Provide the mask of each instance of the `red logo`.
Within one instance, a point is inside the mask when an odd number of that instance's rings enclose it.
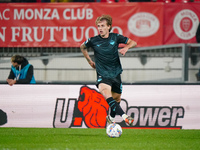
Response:
[[[192,26],[193,26],[192,21],[189,17],[185,17],[181,20],[180,25],[181,29],[185,32],[187,32],[191,30]]]
[[[93,89],[88,88],[90,87],[83,86],[80,90],[80,95],[78,99],[78,107],[79,111],[83,113],[84,121],[86,125],[90,128],[101,127],[105,127],[106,125],[106,118],[109,107],[109,106],[104,98],[100,93]]]

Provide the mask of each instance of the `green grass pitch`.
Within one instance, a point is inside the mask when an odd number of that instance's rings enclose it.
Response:
[[[153,129],[124,129],[121,138],[111,138],[106,135],[106,129],[95,129],[61,128],[0,128],[0,150],[63,150],[200,150],[200,130],[175,130]]]

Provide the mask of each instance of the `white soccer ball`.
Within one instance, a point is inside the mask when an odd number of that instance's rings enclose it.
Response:
[[[122,129],[120,125],[115,123],[111,123],[113,124],[108,125],[106,129],[106,132],[108,136],[113,138],[120,137],[122,134]]]

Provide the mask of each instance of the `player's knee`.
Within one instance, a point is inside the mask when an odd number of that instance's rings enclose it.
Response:
[[[105,88],[100,91],[100,92],[104,97],[106,99],[110,97],[111,97],[111,92],[107,89]]]
[[[115,94],[117,93],[113,94],[112,95],[113,99],[115,99],[117,103],[120,103],[121,101],[121,94]]]
[[[120,103],[121,101],[121,97],[119,97],[115,99],[117,103]]]

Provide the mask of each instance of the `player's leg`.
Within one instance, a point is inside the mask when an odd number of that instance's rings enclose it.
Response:
[[[124,112],[120,106],[117,102],[112,96],[111,87],[110,85],[104,83],[100,83],[98,86],[100,92],[104,97],[109,105],[111,109],[111,111],[112,111],[120,115],[124,120],[128,117]],[[109,120],[108,122],[110,122]],[[108,118],[107,119],[108,121]]]
[[[112,80],[112,90],[111,88],[112,92],[112,96],[113,98],[118,104],[119,105],[121,101],[122,86],[122,83],[120,75],[117,76],[117,77]],[[110,120],[114,121],[114,119],[117,113],[111,109],[110,114],[111,115],[107,117],[111,119]]]
[[[114,80],[113,78],[112,87],[112,96],[114,100],[115,98],[115,100],[120,108],[122,111],[122,109],[120,105],[121,100],[122,86],[121,76],[119,74]],[[113,110],[112,108],[110,114],[110,115],[106,117],[108,118],[106,118],[109,123],[108,119],[109,120],[113,122],[114,122],[115,115],[118,114],[123,118],[123,120],[130,125],[132,125],[134,119],[132,117],[128,116],[123,112],[123,114],[119,114],[118,112]]]
[[[111,88],[111,86],[105,83],[101,83],[98,85],[99,91],[102,95],[103,95],[105,99],[112,97]]]
[[[121,108],[116,101],[116,100],[113,99],[111,90],[111,86],[107,84],[103,83],[100,83],[98,86],[100,92],[104,97],[109,105],[111,109],[121,116],[125,113],[124,112]]]
[[[111,108],[110,112],[110,115],[106,116],[108,117],[106,118],[109,123],[116,122],[114,120],[117,113],[115,112],[117,111],[113,111]],[[122,94],[116,93],[112,91],[112,95],[113,99],[115,99],[118,104],[119,105],[120,105],[121,99],[121,95]]]
[[[112,106],[111,103],[109,104],[108,100],[110,100],[112,96],[111,87],[110,85],[104,83],[100,83],[98,86],[100,92],[104,97],[108,103],[111,109],[111,112],[116,114],[111,107]],[[106,119],[109,124],[113,123],[114,122],[114,118],[112,119],[109,115],[105,117],[107,118]]]
[[[127,124],[132,125],[134,120],[132,117],[128,116],[124,113],[122,116],[122,117]],[[121,108],[120,104],[121,100],[121,94],[113,92],[112,93],[113,97],[116,101]],[[111,115],[106,117],[108,118],[109,116],[109,118],[113,123],[114,121],[115,116],[117,113],[111,110],[110,114]]]
[[[117,101],[115,102],[120,103],[121,101],[121,92],[120,94],[112,91],[112,97]]]
[[[109,105],[112,111],[117,113],[118,115],[122,116],[122,117],[127,123],[127,119],[131,121],[128,121],[130,125],[133,123],[133,119],[132,118],[127,116],[122,109],[115,99],[113,99],[113,97],[111,96],[113,96],[111,91],[112,91],[119,94],[121,94],[122,88],[122,83],[118,84],[118,90],[119,91],[115,92],[115,88],[114,87],[114,91],[113,91],[112,84],[111,80],[103,79],[100,77],[98,77],[97,80],[97,86],[100,92],[104,97]],[[120,81],[121,83],[121,79],[120,74],[116,79]],[[121,98],[121,95],[120,96]]]

